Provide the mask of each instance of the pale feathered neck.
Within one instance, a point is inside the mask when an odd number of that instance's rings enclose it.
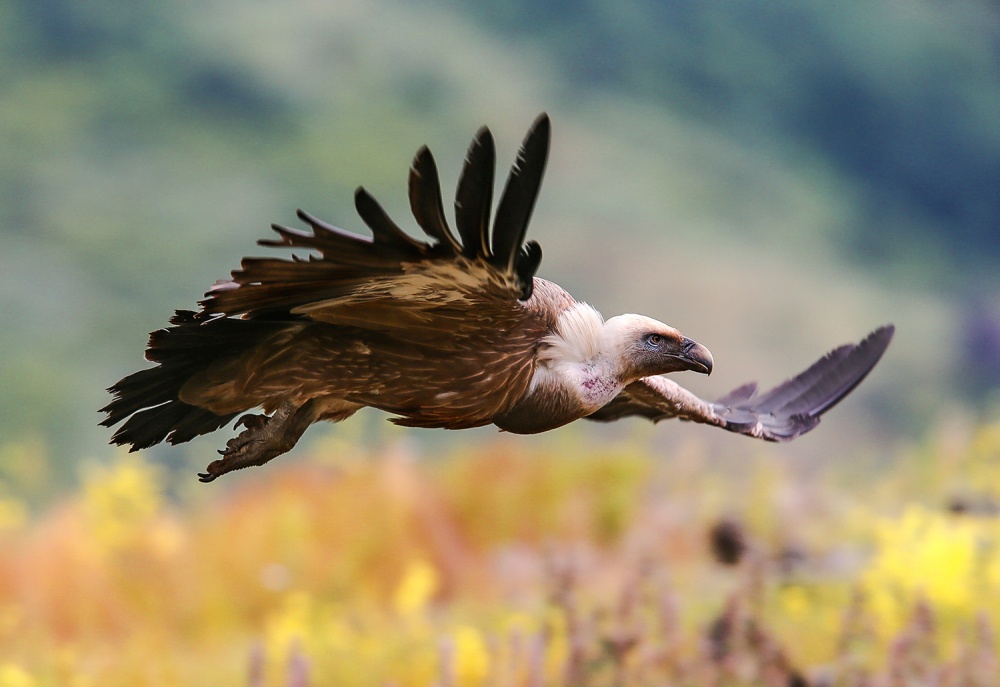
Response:
[[[531,389],[543,388],[550,390],[560,389],[576,399],[579,407],[574,411],[585,414],[601,407],[617,395],[623,387],[623,361],[615,334],[616,326],[609,329],[599,311],[584,303],[578,303],[560,313],[555,332],[543,339],[543,346],[539,353],[539,364],[533,377]]]
[[[583,362],[595,360],[604,352],[604,318],[595,308],[585,303],[578,303],[560,313],[557,323],[556,332],[544,338],[543,343],[547,345],[539,354],[540,359],[556,362]]]
[[[560,389],[575,397],[584,411],[591,412],[611,401],[629,381],[634,370],[628,357],[644,331],[677,332],[663,324],[644,316],[632,314],[620,315],[605,321],[597,310],[585,303],[578,303],[560,313],[555,332],[542,339],[543,346],[538,353],[538,362],[531,386],[532,392],[541,387],[549,390]]]

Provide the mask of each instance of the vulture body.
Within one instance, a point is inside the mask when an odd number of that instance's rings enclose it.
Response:
[[[670,326],[644,316],[629,314],[605,319],[555,284],[534,276],[542,259],[539,245],[524,239],[548,155],[550,124],[543,113],[529,129],[491,219],[496,151],[490,130],[482,127],[471,143],[454,200],[457,237],[446,222],[435,162],[426,146],[417,153],[408,179],[413,217],[430,240],[417,240],[398,227],[363,187],[355,193],[356,209],[373,234],[369,237],[348,233],[299,210],[308,232],[275,225],[276,239],[259,241],[260,245],[312,251],[289,258],[245,258],[231,279],[212,286],[197,311],[177,310],[167,328],[152,332],[145,357],[157,365],[125,377],[109,389],[114,398],[104,409],[106,427],[123,422],[111,440],[137,450],[162,442],[181,443],[233,422],[244,427],[200,477],[205,482],[236,469],[262,464],[291,449],[307,427],[318,420],[341,421],[367,405],[394,414],[392,421],[405,426],[459,429],[493,424],[515,434],[547,431],[583,417],[604,422],[632,415],[656,421],[676,417],[771,441],[789,440],[815,427],[821,416],[855,387],[877,363],[893,336],[892,326],[880,327],[859,343],[836,348],[805,371],[762,395],[749,383],[713,403],[701,399],[662,375],[685,370],[709,374],[714,363],[708,350]],[[263,414],[243,414],[258,407]]]

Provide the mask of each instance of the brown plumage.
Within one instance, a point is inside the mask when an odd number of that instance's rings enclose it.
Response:
[[[393,414],[392,422],[408,426],[459,429],[492,424],[515,433],[538,433],[584,417],[604,422],[635,414],[655,421],[677,417],[772,441],[791,439],[815,427],[821,415],[853,389],[876,364],[892,338],[892,326],[880,328],[858,344],[839,347],[799,375],[758,397],[755,383],[742,386],[715,403],[705,402],[661,375],[685,369],[710,374],[713,362],[708,350],[663,323],[638,315],[621,315],[607,320],[554,284],[534,276],[542,257],[539,245],[523,240],[543,176],[549,145],[549,120],[543,113],[529,130],[498,202],[492,229],[490,223],[496,152],[490,131],[482,127],[471,144],[455,197],[456,237],[446,221],[435,162],[426,146],[418,152],[410,172],[409,193],[413,216],[430,241],[417,240],[398,227],[363,187],[355,193],[356,209],[373,234],[364,238],[298,211],[309,232],[273,225],[279,238],[259,241],[260,245],[313,252],[289,258],[245,258],[230,279],[212,286],[198,311],[177,310],[168,328],[152,332],[145,357],[157,366],[129,375],[109,389],[115,399],[104,408],[106,427],[124,421],[111,440],[137,450],[164,441],[175,444],[218,429],[252,408],[265,413],[242,415],[235,425],[246,427],[200,477],[206,482],[230,471],[263,463],[291,449],[307,427],[317,420],[341,421],[367,405]]]

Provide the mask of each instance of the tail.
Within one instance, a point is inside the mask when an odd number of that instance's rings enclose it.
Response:
[[[125,420],[112,437],[111,443],[131,446],[131,452],[165,441],[174,445],[224,427],[240,413],[219,415],[209,410],[179,400],[180,389],[192,376],[221,359],[239,355],[282,327],[283,323],[271,321],[222,318],[207,319],[191,311],[179,310],[170,320],[171,327],[151,333],[145,357],[158,365],[126,376],[108,389],[115,399],[99,411],[107,414],[101,425],[111,427]]]

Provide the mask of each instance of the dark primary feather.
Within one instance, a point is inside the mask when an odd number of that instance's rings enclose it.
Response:
[[[372,232],[374,243],[394,247],[407,254],[419,255],[426,250],[427,246],[409,236],[392,220],[373,196],[363,187],[358,187],[355,192],[355,207],[359,215]],[[308,222],[314,227],[321,227],[327,231],[336,231],[336,227],[326,224],[299,209],[298,216]]]
[[[758,386],[757,382],[748,382],[733,390],[724,396],[716,400],[715,404],[722,406],[732,406],[748,400],[756,394],[758,390]]]
[[[847,344],[834,349],[803,372],[755,399],[747,400],[758,413],[818,416],[833,407],[860,383],[883,355],[894,334],[894,326],[888,325],[876,330],[858,344]]]
[[[528,223],[539,191],[548,155],[550,135],[550,124],[548,116],[543,113],[534,122],[522,144],[515,164],[510,173],[499,202],[494,223],[493,236],[493,263],[499,267],[509,269],[513,267],[517,252],[523,242]]]
[[[427,234],[437,239],[442,247],[449,248],[455,254],[460,253],[462,248],[448,227],[444,214],[439,177],[434,159],[429,149],[425,145],[417,153],[411,167],[409,179],[409,196],[412,213],[418,224]]]
[[[459,179],[455,202],[456,224],[463,243],[463,252],[466,257],[473,258],[477,257],[488,258],[491,253],[489,242],[489,227],[495,171],[495,146],[492,134],[487,127],[482,127],[477,133],[468,150],[462,172]]]
[[[534,283],[533,276],[537,271],[542,258],[542,251],[540,245],[534,241],[528,241],[518,253],[515,263],[515,271],[522,285],[520,300],[526,301],[532,296]]]

